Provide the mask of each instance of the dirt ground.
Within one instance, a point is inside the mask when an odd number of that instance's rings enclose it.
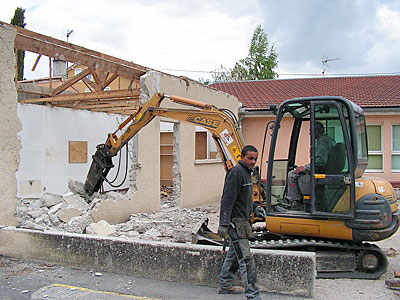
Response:
[[[315,294],[314,299],[326,300],[349,299],[400,299],[400,289],[396,290],[390,289],[385,286],[385,280],[394,279],[393,272],[400,269],[400,234],[398,231],[396,234],[388,239],[375,243],[388,254],[389,265],[387,271],[379,280],[366,280],[344,279],[336,279],[332,280],[328,279],[317,279],[315,283]]]
[[[116,232],[112,235],[127,238],[179,242],[186,243],[190,243],[191,239],[191,233],[196,224],[206,215],[209,219],[209,228],[215,232],[217,231],[219,215],[219,203],[192,208],[183,208],[176,206],[171,199],[171,192],[168,188],[161,192],[161,212],[143,213],[134,214],[128,222],[114,226]],[[352,299],[400,299],[400,289],[396,290],[390,289],[385,286],[385,280],[394,279],[394,271],[400,270],[400,232],[388,239],[377,243],[379,247],[387,253],[389,264],[387,271],[379,280],[333,279],[317,279],[315,282],[315,290],[314,299],[323,300]],[[38,225],[42,224],[37,220],[42,220],[43,212],[39,212],[36,219],[32,218],[29,224]],[[34,216],[32,208],[28,208],[31,216]],[[45,224],[47,229],[55,229],[50,226]]]
[[[360,299],[381,299],[385,300],[392,299],[400,300],[400,289],[396,290],[390,289],[385,286],[385,280],[394,279],[394,271],[400,270],[400,232],[397,232],[396,234],[388,239],[376,243],[388,256],[389,265],[385,274],[383,274],[379,280],[340,279],[316,279],[315,284],[315,290],[314,299],[321,300],[339,300],[347,299],[351,300]],[[209,228],[215,232],[218,228],[219,210],[219,202],[212,205],[195,208],[205,213],[209,219]]]
[[[385,274],[383,274],[379,280],[340,279],[316,279],[315,284],[315,290],[314,299],[321,300],[338,300],[347,299],[351,300],[360,299],[381,299],[385,300],[392,299],[400,299],[400,289],[396,290],[385,287],[385,280],[394,279],[394,271],[400,270],[400,233],[398,232],[388,239],[376,243],[388,256],[389,265]],[[206,215],[209,219],[208,227],[215,232],[217,231],[219,218],[219,203],[212,204],[176,212],[172,217],[178,219],[182,217],[182,213],[192,217],[185,220],[181,220],[178,222],[185,222],[188,227],[194,226],[199,216]],[[166,216],[171,217],[160,212],[157,217],[164,220]],[[164,200],[168,212],[171,204]]]

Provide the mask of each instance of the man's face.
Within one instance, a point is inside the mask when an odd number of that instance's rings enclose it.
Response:
[[[248,151],[245,156],[242,156],[242,160],[248,167],[252,169],[255,165],[257,161],[258,156],[258,152]]]

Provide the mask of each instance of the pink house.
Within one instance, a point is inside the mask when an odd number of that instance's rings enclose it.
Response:
[[[239,113],[244,137],[247,144],[254,144],[261,152],[267,122],[274,119],[274,115],[270,105],[278,105],[286,99],[313,96],[342,96],[361,106],[364,110],[367,122],[368,150],[369,161],[366,172],[369,177],[383,177],[389,180],[395,188],[400,188],[400,76],[369,76],[367,77],[338,77],[268,80],[213,83],[212,87],[237,97],[243,105]],[[263,162],[263,168],[268,155],[269,139],[267,138]],[[287,151],[287,146],[282,145],[283,151]],[[307,163],[307,155],[304,155],[304,162]],[[261,176],[265,179],[265,170]]]

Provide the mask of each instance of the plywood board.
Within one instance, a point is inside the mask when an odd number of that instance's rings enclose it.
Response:
[[[69,140],[68,145],[69,163],[87,163],[88,159],[87,158],[88,149],[88,145],[87,141],[70,141]]]

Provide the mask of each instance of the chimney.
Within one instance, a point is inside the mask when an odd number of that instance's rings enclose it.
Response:
[[[53,75],[54,77],[63,76],[65,79],[66,77],[66,61],[53,58]]]

